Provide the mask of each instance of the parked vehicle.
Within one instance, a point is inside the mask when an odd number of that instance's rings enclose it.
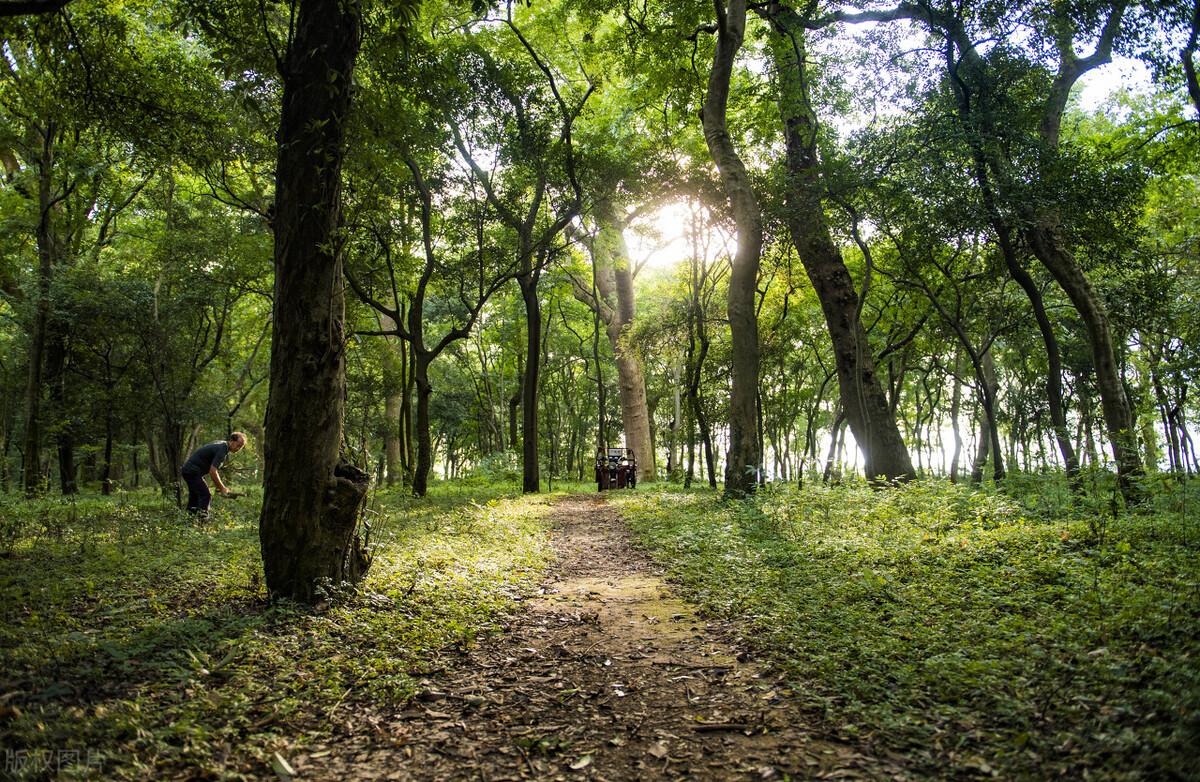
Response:
[[[637,479],[637,468],[635,455],[633,449],[623,448],[598,449],[595,466],[595,477],[599,491],[610,489],[635,488]]]

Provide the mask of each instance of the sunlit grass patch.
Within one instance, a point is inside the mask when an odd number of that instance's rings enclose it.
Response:
[[[355,719],[361,705],[384,710],[409,698],[421,678],[443,666],[439,657],[493,630],[499,618],[540,581],[548,556],[544,500],[513,497],[509,487],[480,484],[468,488],[437,485],[425,501],[394,493],[372,494],[370,515],[376,560],[365,584],[321,612],[289,604],[268,605],[262,583],[255,496],[218,505],[210,521],[197,525],[158,498],[147,495],[75,502],[7,503],[2,512],[17,515],[0,579],[3,612],[0,627],[0,748],[26,751],[20,777],[41,778],[48,757],[64,777],[149,778],[183,767],[200,776],[257,778],[268,771],[270,753],[323,740]]]
[[[880,492],[861,485],[770,490],[751,503],[723,504],[712,495],[633,495],[616,498],[647,545],[699,603],[712,612],[749,622],[748,640],[766,650],[795,678],[797,693],[846,737],[867,738],[911,753],[926,769],[974,773],[994,768],[1006,777],[1092,772],[1109,778],[1186,777],[1200,772],[1193,750],[1200,734],[1200,515],[1163,498],[1144,512],[1098,517],[1093,506],[1055,517],[1038,511],[1036,499],[931,480]]]

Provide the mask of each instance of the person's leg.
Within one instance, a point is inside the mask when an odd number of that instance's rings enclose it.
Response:
[[[203,477],[198,475],[184,475],[183,477],[188,487],[188,495],[187,512],[191,514],[207,513],[211,498],[211,494]]]
[[[187,488],[188,492],[187,504],[186,509],[189,514],[193,514],[198,512],[198,506],[199,498],[196,490],[193,476],[185,474],[182,477]]]
[[[199,514],[207,517],[211,501],[211,493],[206,481],[203,477],[197,477],[197,481],[199,494]]]

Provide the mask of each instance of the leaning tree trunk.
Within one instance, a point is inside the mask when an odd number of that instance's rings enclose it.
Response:
[[[1080,489],[1078,459],[1071,441],[1063,401],[1061,353],[1053,327],[1046,310],[1041,292],[1030,274],[1022,267],[1017,259],[1006,232],[1001,234],[1001,247],[1010,275],[1025,292],[1031,304],[1047,355],[1048,369],[1045,386],[1052,428],[1065,467],[1066,475],[1074,488]]]
[[[283,95],[276,177],[275,252],[275,287],[270,384],[264,439],[264,499],[260,520],[260,537],[267,587],[272,595],[312,602],[322,597],[322,588],[360,580],[371,562],[355,531],[370,477],[339,459],[343,433],[345,378],[345,338],[340,196],[345,123],[350,106],[352,73],[360,42],[361,12],[355,0],[300,0],[294,38],[282,64]]]
[[[607,301],[611,309],[606,318],[606,332],[616,360],[626,446],[634,450],[640,481],[652,481],[656,476],[656,459],[651,437],[650,424],[642,365],[628,343],[628,332],[632,327],[636,309],[631,263],[625,241],[610,204],[602,200],[597,202],[594,209],[600,229],[593,244],[593,263],[598,265],[596,280],[599,295]]]
[[[1116,359],[1106,311],[1100,298],[1074,257],[1063,245],[1053,222],[1043,221],[1026,228],[1025,237],[1034,253],[1067,294],[1084,323],[1092,358],[1097,385],[1101,398],[1101,406],[1117,466],[1119,481],[1126,496],[1132,496],[1132,479],[1142,472],[1133,417]]]
[[[786,150],[786,222],[796,249],[820,302],[833,345],[840,393],[847,422],[865,457],[865,472],[868,479],[906,480],[915,477],[911,459],[874,368],[870,347],[859,317],[859,298],[848,270],[830,234],[821,200],[823,189],[817,152],[818,121],[809,96],[803,30],[787,28],[777,19],[771,42],[779,88],[779,100]]]
[[[718,18],[716,50],[701,116],[706,144],[720,175],[723,187],[731,205],[737,233],[737,250],[732,263],[727,300],[727,312],[730,324],[732,361],[731,374],[729,452],[725,475],[725,495],[739,497],[754,493],[758,483],[759,445],[757,434],[757,395],[760,358],[757,325],[756,296],[760,254],[763,238],[759,207],[743,162],[735,149],[727,127],[726,116],[733,63],[744,39],[746,19],[746,0],[731,0],[725,9],[721,0],[715,1]]]

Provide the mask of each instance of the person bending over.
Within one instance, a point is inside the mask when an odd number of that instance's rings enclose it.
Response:
[[[214,485],[221,494],[225,495],[229,494],[229,489],[221,480],[218,469],[229,453],[235,453],[246,445],[246,436],[240,432],[233,432],[227,440],[209,443],[193,451],[183,466],[181,472],[189,491],[187,509],[189,514],[207,514],[211,498],[211,494],[204,477],[211,476]]]

